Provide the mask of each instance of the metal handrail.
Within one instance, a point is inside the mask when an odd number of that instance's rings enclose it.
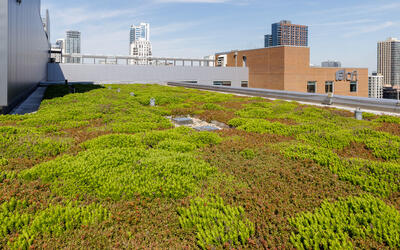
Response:
[[[62,58],[80,58],[82,64],[84,61],[84,59],[93,59],[93,64],[96,64],[96,59],[102,59],[106,62],[111,61],[126,60],[126,64],[133,64],[129,62],[139,61],[143,61],[150,62],[149,64],[159,65],[159,62],[164,62],[163,66],[164,65],[170,65],[177,66],[177,62],[181,62],[183,66],[197,66],[193,63],[198,63],[198,66],[211,67],[215,66],[215,61],[211,59],[204,59],[184,58],[162,57],[151,57],[129,56],[125,56],[117,55],[113,56],[105,55],[101,55],[79,54],[62,54]],[[171,62],[171,64],[167,63]],[[189,62],[189,64],[185,63]]]

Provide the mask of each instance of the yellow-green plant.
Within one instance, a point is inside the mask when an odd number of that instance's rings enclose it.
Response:
[[[350,240],[373,239],[384,244],[392,249],[398,249],[400,246],[400,213],[393,207],[386,204],[381,200],[370,195],[365,195],[361,197],[350,197],[333,203],[325,202],[317,209],[313,213],[309,212],[302,213],[288,220],[294,229],[290,241],[296,249],[353,249],[354,247]]]
[[[8,160],[2,157],[0,157],[0,166],[4,166],[8,165]]]
[[[342,159],[336,154],[329,149],[307,145],[303,145],[298,144],[282,148],[282,152],[286,157],[294,159],[311,160],[322,166],[327,167],[342,180],[347,181],[355,185],[359,185],[366,191],[385,197],[394,192],[400,191],[400,164],[396,162],[380,162],[358,159]]]
[[[32,214],[28,209],[29,205],[28,202],[19,200],[13,198],[3,203],[0,207],[0,239],[5,238],[10,234],[17,232],[19,235],[16,240],[8,241],[8,246],[12,249],[27,249],[32,245],[35,238],[45,235],[49,235],[54,237],[58,237],[67,232],[78,228],[82,225],[88,226],[96,224],[108,219],[110,216],[109,212],[101,206],[96,204],[92,204],[87,206],[81,206],[76,202],[68,202],[65,206],[57,205],[55,206],[51,205],[44,210],[40,210]]]
[[[227,243],[232,246],[246,245],[249,239],[255,234],[255,225],[245,218],[245,210],[241,207],[233,207],[225,204],[221,197],[215,196],[217,197],[199,198],[192,199],[188,208],[180,208],[178,212],[180,216],[179,220],[182,228],[187,229],[195,228],[197,232],[197,244],[203,249],[218,246],[222,246]]]

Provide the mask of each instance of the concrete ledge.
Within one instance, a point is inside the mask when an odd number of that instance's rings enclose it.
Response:
[[[298,101],[308,102],[312,103],[323,104],[327,97],[327,95],[296,92],[264,89],[248,88],[240,88],[220,86],[206,85],[192,84],[177,82],[169,82],[168,85],[181,87],[215,91],[222,92],[247,95],[280,99]],[[337,105],[341,105],[346,107],[366,109],[376,111],[388,112],[400,114],[400,106],[397,105],[397,100],[379,99],[357,97],[341,96],[333,96],[332,99],[333,104]]]
[[[9,113],[11,114],[16,115],[22,115],[37,112],[40,107],[42,101],[47,88],[48,87],[38,87],[28,98],[13,110]]]

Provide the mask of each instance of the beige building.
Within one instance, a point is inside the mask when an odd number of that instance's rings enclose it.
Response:
[[[237,67],[249,67],[249,87],[301,92],[316,93],[322,94],[333,93],[339,95],[364,97],[368,97],[368,68],[332,68],[310,67],[310,48],[305,47],[281,46],[267,48],[239,51],[234,51],[216,54],[216,66]]]
[[[384,85],[389,85],[394,86],[400,85],[400,40],[394,38],[390,38],[385,41],[378,42],[378,69],[377,73],[383,75],[384,79]]]

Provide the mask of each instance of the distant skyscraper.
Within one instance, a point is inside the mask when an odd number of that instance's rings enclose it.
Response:
[[[133,42],[141,40],[150,41],[150,24],[146,23],[140,23],[140,24],[136,26],[134,25],[131,26],[130,33],[130,44],[134,43]]]
[[[337,61],[331,61],[327,60],[329,61],[325,61],[321,63],[321,67],[339,68],[341,68],[341,64],[342,66],[341,62]]]
[[[78,31],[68,31],[66,32],[65,45],[65,54],[80,54],[81,52],[81,33]],[[81,63],[81,58],[66,58],[65,63]]]
[[[379,99],[383,98],[383,84],[384,78],[382,75],[375,73],[374,73],[370,76],[369,77],[369,98],[379,98]]]
[[[390,38],[385,41],[378,42],[378,72],[376,73],[383,75],[384,79],[384,85],[400,86],[400,41],[395,38]]]
[[[280,22],[272,24],[272,34],[269,35],[265,35],[265,47],[280,46],[299,46],[308,47],[308,26],[302,25],[292,24],[290,21],[284,20]]]
[[[150,24],[146,23],[140,23],[140,24],[136,26],[132,25],[130,31],[130,55],[139,58],[135,60],[131,60],[131,64],[135,64],[144,65],[150,64],[149,57],[152,57],[152,46],[150,40]]]

